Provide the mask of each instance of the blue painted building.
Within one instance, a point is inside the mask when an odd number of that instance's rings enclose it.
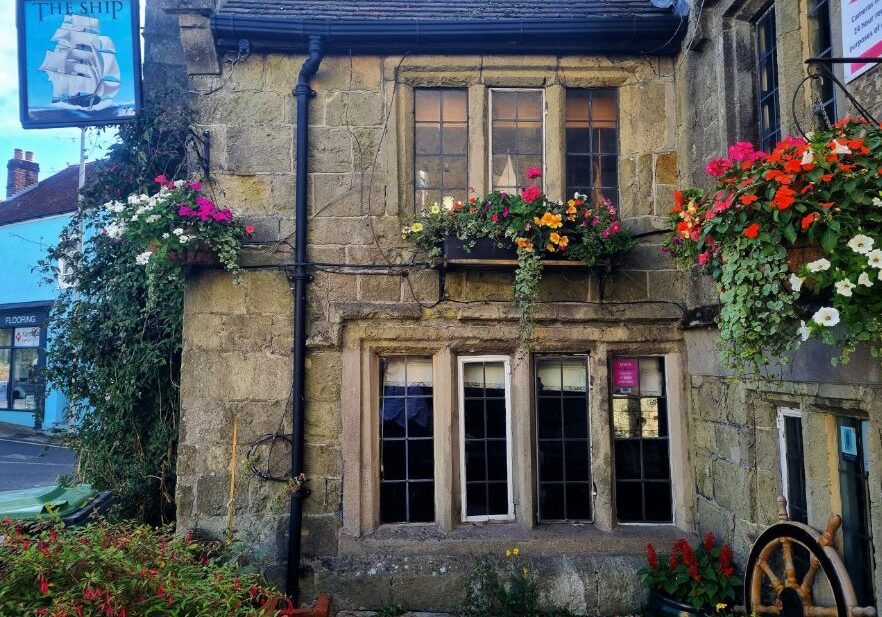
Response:
[[[0,202],[0,421],[38,428],[63,428],[67,422],[67,401],[63,394],[46,382],[45,375],[47,336],[46,321],[52,304],[64,282],[61,278],[53,284],[44,283],[40,274],[34,270],[37,262],[46,256],[47,248],[57,243],[61,231],[70,220],[77,206],[78,166],[71,166],[42,181],[37,182],[38,167],[30,153],[23,157],[21,151],[17,150],[8,165],[10,180],[7,185],[7,200]]]

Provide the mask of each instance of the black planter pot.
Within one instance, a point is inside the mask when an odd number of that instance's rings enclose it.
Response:
[[[476,260],[511,261],[517,261],[517,249],[506,240],[501,241],[507,246],[500,246],[498,241],[488,238],[479,238],[469,250],[460,239],[454,236],[445,237],[443,248],[445,261]]]
[[[701,617],[704,613],[698,610],[691,604],[686,604],[678,601],[666,595],[654,592],[650,592],[649,597],[649,614],[655,617]]]

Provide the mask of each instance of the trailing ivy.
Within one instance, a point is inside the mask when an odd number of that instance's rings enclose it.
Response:
[[[54,285],[58,260],[64,258],[70,266],[75,286],[61,290],[50,314],[47,378],[68,397],[73,424],[62,440],[80,453],[79,475],[101,489],[112,489],[117,498],[116,515],[123,517],[136,517],[149,523],[164,523],[174,518],[175,461],[179,418],[179,385],[182,326],[183,281],[176,266],[155,263],[153,275],[165,281],[148,298],[146,269],[135,260],[143,248],[103,232],[113,219],[104,204],[139,191],[161,173],[174,178],[184,167],[189,137],[188,114],[177,108],[167,110],[149,107],[138,121],[118,127],[118,142],[111,147],[107,158],[92,165],[78,211],[62,233],[59,243],[38,266],[47,281]]]

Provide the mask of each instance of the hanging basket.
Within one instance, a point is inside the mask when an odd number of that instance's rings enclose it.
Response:
[[[217,253],[208,245],[202,243],[180,250],[171,250],[167,251],[166,256],[167,260],[171,262],[189,266],[211,266],[216,265],[220,262]],[[147,248],[152,252],[157,252],[158,245],[152,241]]]
[[[795,274],[804,265],[822,258],[825,254],[822,248],[818,245],[802,241],[792,245],[787,248],[787,259],[789,270]]]

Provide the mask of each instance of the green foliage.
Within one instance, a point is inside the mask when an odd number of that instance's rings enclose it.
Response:
[[[377,617],[399,617],[406,612],[404,608],[400,605],[396,604],[391,604],[382,607],[377,613]]]
[[[480,558],[476,563],[469,578],[465,602],[458,617],[569,617],[573,614],[564,609],[542,606],[538,584],[535,577],[521,559],[521,552],[518,548],[505,551],[507,556],[502,564],[487,557]]]
[[[108,158],[92,165],[79,210],[40,266],[46,280],[54,284],[57,261],[63,257],[71,267],[76,285],[62,290],[49,317],[51,339],[47,357],[47,378],[67,395],[76,424],[63,437],[66,444],[80,451],[80,476],[100,489],[112,489],[117,498],[116,514],[158,524],[174,519],[175,452],[177,443],[183,284],[180,268],[166,262],[151,263],[152,276],[164,282],[148,294],[148,273],[135,261],[143,248],[102,232],[113,223],[112,214],[101,205],[137,192],[159,174],[174,176],[183,168],[189,131],[187,115],[179,109],[148,109],[139,121],[119,127],[119,142],[111,147]]]
[[[718,548],[713,534],[708,534],[696,551],[686,539],[678,540],[671,555],[660,559],[652,544],[647,545],[647,565],[638,572],[648,590],[664,595],[686,604],[690,604],[706,614],[714,614],[734,603],[736,586],[740,584],[740,579],[735,573],[731,550],[727,543]]]
[[[279,596],[279,592],[263,585],[256,574],[244,571],[219,552],[220,545],[194,542],[190,537],[175,536],[170,529],[159,529],[128,523],[114,525],[103,521],[76,528],[65,529],[60,525],[33,531],[5,520],[0,526],[0,537],[4,538],[0,558],[0,614],[97,617],[174,616],[210,617],[270,615],[260,607]]]
[[[726,359],[738,372],[758,371],[799,344],[800,340],[816,339],[840,348],[839,360],[846,361],[857,344],[867,344],[875,355],[882,353],[882,248],[882,129],[847,117],[831,129],[810,133],[807,139],[785,138],[769,154],[757,152],[747,143],[732,145],[728,157],[710,161],[706,172],[717,179],[710,191],[694,188],[676,192],[670,220],[673,229],[664,246],[679,264],[690,269],[697,265],[712,276],[718,284],[722,308],[718,321]],[[788,268],[788,251],[820,252],[824,257],[801,265],[794,259]]]

